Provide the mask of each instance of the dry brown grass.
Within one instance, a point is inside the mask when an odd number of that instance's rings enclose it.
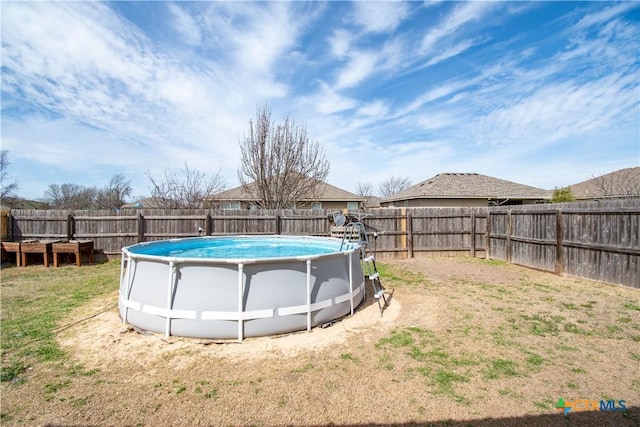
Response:
[[[633,290],[547,274],[510,265],[461,258],[433,258],[386,263],[382,272],[383,284],[395,290],[391,305],[380,319],[376,305],[368,305],[333,327],[279,337],[250,339],[241,344],[212,342],[140,334],[123,327],[114,308],[58,334],[58,342],[68,356],[63,362],[40,363],[31,367],[19,382],[2,384],[2,425],[318,425],[427,424],[459,426],[478,425],[637,425],[640,419],[640,294]],[[624,399],[631,409],[625,413],[602,412],[560,415],[553,406],[560,396],[566,399]],[[82,319],[115,302],[115,291],[75,310],[62,324]]]

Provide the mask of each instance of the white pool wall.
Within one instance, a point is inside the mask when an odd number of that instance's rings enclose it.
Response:
[[[351,314],[364,298],[364,277],[360,262],[361,248],[349,246],[344,251],[330,254],[281,258],[229,260],[219,259],[167,257],[137,254],[129,250],[135,246],[123,248],[119,302],[119,310],[123,321],[144,330],[178,336],[212,339],[238,339],[287,333],[311,328]],[[312,238],[338,240],[330,238]]]

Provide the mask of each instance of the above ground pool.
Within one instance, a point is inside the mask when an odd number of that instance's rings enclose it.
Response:
[[[362,249],[359,245],[343,244],[342,239],[321,237],[272,235],[268,236],[233,236],[203,237],[147,242],[123,248],[119,295],[119,311],[123,321],[143,330],[179,336],[210,339],[237,339],[286,333],[307,329],[330,322],[352,313],[364,298],[365,282],[360,262]]]

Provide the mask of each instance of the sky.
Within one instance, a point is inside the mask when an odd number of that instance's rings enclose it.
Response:
[[[220,172],[228,188],[239,186],[240,144],[259,108],[268,105],[277,124],[287,115],[306,128],[310,139],[319,143],[331,165],[327,182],[356,194],[359,183],[377,186],[392,177],[408,178],[413,185],[442,172],[477,173],[545,189],[568,186],[618,169],[640,166],[640,2],[455,2],[451,1],[401,2],[211,2],[15,2],[0,2],[1,24],[1,146],[9,152],[8,176],[19,183],[19,196],[41,200],[50,184],[71,183],[104,189],[115,173],[131,181],[134,199],[150,194],[147,174],[161,178],[167,169],[178,171],[186,165],[210,176]]]

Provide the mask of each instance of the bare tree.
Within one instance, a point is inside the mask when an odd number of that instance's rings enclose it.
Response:
[[[8,168],[10,164],[9,158],[9,154],[7,150],[0,150],[0,198],[5,199],[3,198],[14,196],[14,192],[19,188],[17,181],[9,181]]]
[[[355,193],[360,196],[364,197],[364,206],[366,207],[370,205],[370,201],[374,196],[374,188],[373,184],[369,183],[358,183],[357,192]]]
[[[401,177],[391,176],[390,178],[382,182],[379,187],[378,192],[381,197],[387,197],[397,193],[411,186],[411,181],[406,177]]]
[[[112,176],[109,184],[104,189],[96,191],[95,206],[100,209],[115,209],[119,208],[126,203],[126,198],[132,194],[131,181],[126,179],[124,175],[120,174],[117,174]]]
[[[195,209],[216,207],[217,203],[215,196],[226,188],[226,184],[221,176],[220,170],[214,175],[208,176],[203,172],[196,169],[190,169],[185,161],[184,168],[178,171],[174,171],[168,168],[165,170],[164,179],[155,179],[148,170],[146,174],[151,184],[149,188],[152,196],[155,200],[156,206],[160,208],[185,209]]]
[[[640,197],[640,167],[634,167],[620,170],[596,177],[592,177],[593,182],[596,187],[600,197],[607,198],[623,198]]]
[[[290,116],[286,116],[281,124],[272,123],[270,108],[266,106],[257,109],[255,122],[249,120],[249,132],[240,143],[241,155],[241,162],[238,172],[238,178],[244,189],[256,202],[260,208],[271,209],[286,209],[294,206],[296,202],[303,200],[311,202],[319,199],[324,187],[323,182],[329,174],[329,163],[325,157],[325,152],[319,144],[308,139],[306,126],[297,124]]]
[[[44,197],[45,201],[54,209],[88,209],[94,206],[96,191],[95,187],[86,187],[79,185],[70,183],[66,183],[61,185],[55,184],[51,184],[45,192]]]

